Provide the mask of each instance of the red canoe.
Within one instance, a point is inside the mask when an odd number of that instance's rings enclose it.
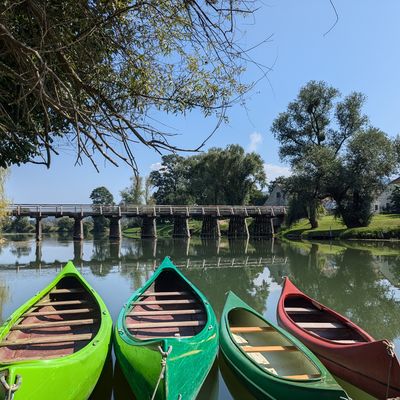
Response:
[[[379,399],[388,399],[400,397],[400,364],[389,341],[383,340],[377,341],[359,327],[343,316],[328,308],[309,297],[296,288],[292,282],[286,277],[278,305],[277,314],[279,324],[303,342],[307,347],[313,351],[333,374]]]

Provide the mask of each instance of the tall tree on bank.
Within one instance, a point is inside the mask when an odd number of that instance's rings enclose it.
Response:
[[[240,145],[228,145],[225,149],[217,148],[212,148],[207,153],[189,158],[190,168],[190,191],[197,204],[222,204],[241,205],[249,202],[251,196],[256,197],[254,192],[262,188],[266,185],[266,178],[263,161],[260,155],[254,152],[248,154]]]
[[[266,178],[262,159],[257,153],[246,153],[242,147],[237,145],[229,145],[225,149],[217,148],[212,148],[206,153],[185,158],[175,155],[163,156],[161,168],[157,171],[153,171],[150,176],[155,189],[154,198],[158,204],[230,204],[235,205],[247,203],[254,192],[265,186]]]
[[[153,111],[177,114],[199,109],[207,116],[214,115],[220,120],[224,118],[227,106],[247,89],[239,80],[249,58],[240,46],[241,38],[237,33],[244,16],[253,13],[257,3],[249,0],[192,1],[180,0],[159,0],[137,1],[117,0],[88,2],[44,0],[4,0],[0,6],[1,19],[0,28],[0,167],[32,161],[50,166],[51,156],[57,154],[66,145],[74,147],[78,163],[87,157],[95,164],[94,152],[113,163],[123,161],[136,168],[133,147],[138,151],[138,144],[159,150],[177,150],[180,146],[171,142],[171,135],[160,127],[151,117]]]
[[[372,205],[373,199],[384,189],[384,179],[390,176],[396,171],[398,166],[396,150],[393,142],[389,139],[385,133],[378,129],[374,128],[370,128],[362,132],[359,132],[350,139],[346,151],[341,158],[340,162],[335,171],[328,177],[327,187],[337,204],[337,214],[341,216],[346,226],[350,228],[354,227],[367,226],[371,220],[372,214]]]
[[[337,159],[349,139],[363,128],[367,122],[367,118],[361,111],[365,98],[361,93],[353,92],[340,101],[340,92],[336,89],[329,86],[324,82],[311,81],[301,89],[296,99],[288,105],[287,110],[279,115],[274,121],[271,130],[280,144],[280,158],[289,163],[294,173],[293,179],[301,179],[305,186],[297,186],[297,196],[306,201],[307,213],[312,228],[318,227],[317,212],[320,202],[327,194],[323,185],[324,178],[336,167]]]
[[[6,170],[2,168],[0,168],[0,231],[1,231],[7,215],[7,201],[5,191],[5,182],[7,174]]]
[[[161,167],[157,170],[150,173],[150,179],[153,186],[157,189],[154,193],[154,198],[157,204],[192,204],[192,199],[188,190],[189,185],[188,181],[189,173],[189,165],[187,161],[184,157],[175,154],[171,154],[162,157]]]
[[[135,175],[130,178],[131,182],[130,186],[121,191],[120,193],[123,204],[131,204],[138,205],[143,204],[144,198],[143,179],[144,178],[138,175]]]
[[[93,205],[114,205],[114,199],[111,193],[106,187],[102,186],[94,189],[91,193],[90,196]],[[93,218],[93,233],[98,234],[104,233],[109,226],[109,220],[103,216],[97,216]]]

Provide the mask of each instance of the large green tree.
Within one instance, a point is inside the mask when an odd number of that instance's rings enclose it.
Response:
[[[397,167],[397,156],[395,146],[385,133],[375,128],[370,128],[354,135],[349,142],[346,151],[341,158],[340,163],[335,170],[335,172],[330,175],[328,188],[337,204],[337,214],[341,216],[347,227],[352,227],[367,226],[372,216],[372,201],[382,190],[384,186],[384,178],[388,177],[396,171]]]
[[[189,192],[189,185],[188,181],[189,175],[189,163],[185,158],[176,154],[170,154],[162,157],[161,167],[157,170],[151,172],[150,177],[152,185],[156,188],[153,196],[157,204],[189,204],[193,202]]]
[[[143,186],[143,176],[135,175],[130,178],[131,182],[129,186],[121,191],[120,193],[123,204],[131,204],[138,205],[143,204],[145,192]]]
[[[109,190],[106,187],[103,186],[96,188],[91,192],[90,197],[93,205],[114,205],[114,200],[113,196]],[[109,226],[109,220],[103,216],[97,216],[93,218],[93,232],[96,234],[100,234],[104,233]]]
[[[306,201],[310,223],[313,228],[318,227],[317,212],[321,199],[327,196],[323,183],[324,178],[335,169],[337,159],[348,140],[363,128],[367,122],[367,118],[362,112],[362,107],[366,98],[361,93],[353,92],[341,100],[340,92],[334,88],[321,81],[311,81],[300,90],[296,99],[288,105],[287,110],[279,115],[274,121],[271,130],[280,143],[280,158],[290,164],[295,176],[299,177],[304,182],[303,191],[299,185],[298,196]]]
[[[248,154],[240,145],[228,145],[225,149],[217,148],[212,148],[207,153],[189,158],[190,165],[190,191],[193,197],[198,204],[222,204],[241,205],[249,202],[251,196],[255,195],[255,191],[265,186],[266,182],[266,178],[263,161],[259,154],[253,152]]]
[[[3,224],[5,221],[7,214],[7,203],[5,191],[5,180],[7,175],[7,171],[4,169],[0,168],[0,229],[2,228]]]
[[[86,156],[95,164],[94,153],[98,152],[113,164],[123,160],[136,169],[132,143],[138,150],[138,143],[159,150],[176,150],[180,146],[172,144],[170,135],[151,118],[154,111],[176,114],[201,109],[206,117],[213,114],[222,119],[227,105],[247,89],[239,80],[248,58],[240,46],[238,31],[243,15],[251,14],[256,6],[254,1],[246,0],[201,1],[197,0],[157,0],[139,1],[117,0],[104,1],[42,0],[4,0],[0,5],[0,166],[31,161],[50,165],[51,155],[62,151],[64,145],[74,145],[78,163]]]

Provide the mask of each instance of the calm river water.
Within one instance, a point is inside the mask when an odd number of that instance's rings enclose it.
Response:
[[[89,282],[102,296],[115,320],[121,307],[134,290],[142,285],[151,275],[155,267],[168,255],[190,280],[208,297],[219,319],[224,304],[226,292],[232,290],[250,305],[270,319],[276,322],[276,305],[281,292],[282,276],[290,276],[298,287],[311,296],[334,309],[348,316],[375,337],[391,339],[396,345],[396,353],[400,355],[400,244],[387,242],[354,242],[314,243],[304,242],[286,243],[275,241],[229,241],[225,238],[220,241],[161,239],[156,240],[124,239],[121,243],[104,240],[86,240],[81,243],[55,237],[46,237],[38,246],[32,237],[9,238],[0,248],[0,313],[2,320],[6,319],[16,308],[49,283],[68,260],[72,260]],[[223,364],[214,366],[199,398],[206,400],[251,399],[250,395],[231,377],[228,369]],[[114,368],[111,359],[103,373],[102,379],[91,398],[97,400],[131,400],[132,396],[118,368]],[[356,392],[348,392],[356,400],[367,398]]]

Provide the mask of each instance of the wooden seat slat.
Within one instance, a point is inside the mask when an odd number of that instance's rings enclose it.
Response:
[[[86,300],[68,300],[66,301],[41,301],[35,304],[34,306],[38,307],[45,306],[67,305],[77,305],[86,304],[89,302]]]
[[[230,327],[230,331],[233,333],[254,333],[263,332],[274,331],[274,328],[270,327],[271,326],[268,326],[264,327]]]
[[[346,326],[340,323],[332,322],[297,322],[297,325],[302,328],[309,329],[337,329],[346,328]]]
[[[147,316],[168,315],[187,315],[198,314],[203,312],[203,310],[199,309],[188,309],[186,310],[165,310],[143,311],[139,311],[126,314],[126,316],[134,317],[137,316]]]
[[[187,296],[192,294],[190,292],[182,291],[177,291],[175,292],[146,292],[141,295],[141,297],[148,296]]]
[[[98,321],[96,320],[98,319],[83,319],[79,320],[69,320],[59,321],[45,322],[41,322],[26,324],[17,324],[11,327],[11,330],[25,330],[29,329],[48,328],[54,327],[71,326],[89,325],[93,324]]]
[[[265,352],[289,351],[299,351],[297,347],[295,346],[242,346],[241,349],[246,352],[252,353]]]
[[[85,293],[85,290],[81,288],[61,288],[59,289],[54,289],[50,291],[50,294],[62,294],[79,293]]]
[[[162,322],[144,323],[126,324],[127,328],[130,329],[135,329],[156,328],[177,327],[195,327],[204,325],[206,321],[202,320],[199,320],[195,321],[178,321]]]
[[[33,312],[29,312],[24,314],[23,317],[38,316],[56,315],[73,314],[77,314],[93,312],[95,310],[91,308],[80,308],[80,309],[60,310],[43,311]]]
[[[29,345],[40,344],[63,343],[69,342],[84,341],[93,339],[93,334],[80,334],[78,335],[63,335],[45,336],[41,338],[35,337],[36,338],[25,339],[7,340],[0,342],[0,347]]]
[[[333,342],[341,344],[349,344],[360,343],[359,341],[353,340],[333,340]]]
[[[317,309],[313,309],[300,307],[286,307],[285,309],[287,313],[304,314],[309,314],[320,313],[321,311]]]
[[[306,380],[314,378],[319,378],[320,376],[320,374],[302,374],[298,375],[292,375],[282,376],[285,378],[293,379]]]
[[[153,300],[148,301],[144,300],[145,301],[138,301],[133,303],[132,306],[141,305],[161,305],[166,304],[164,305],[171,304],[192,304],[197,303],[197,300],[192,299],[188,299],[186,300],[157,300],[151,301]]]

